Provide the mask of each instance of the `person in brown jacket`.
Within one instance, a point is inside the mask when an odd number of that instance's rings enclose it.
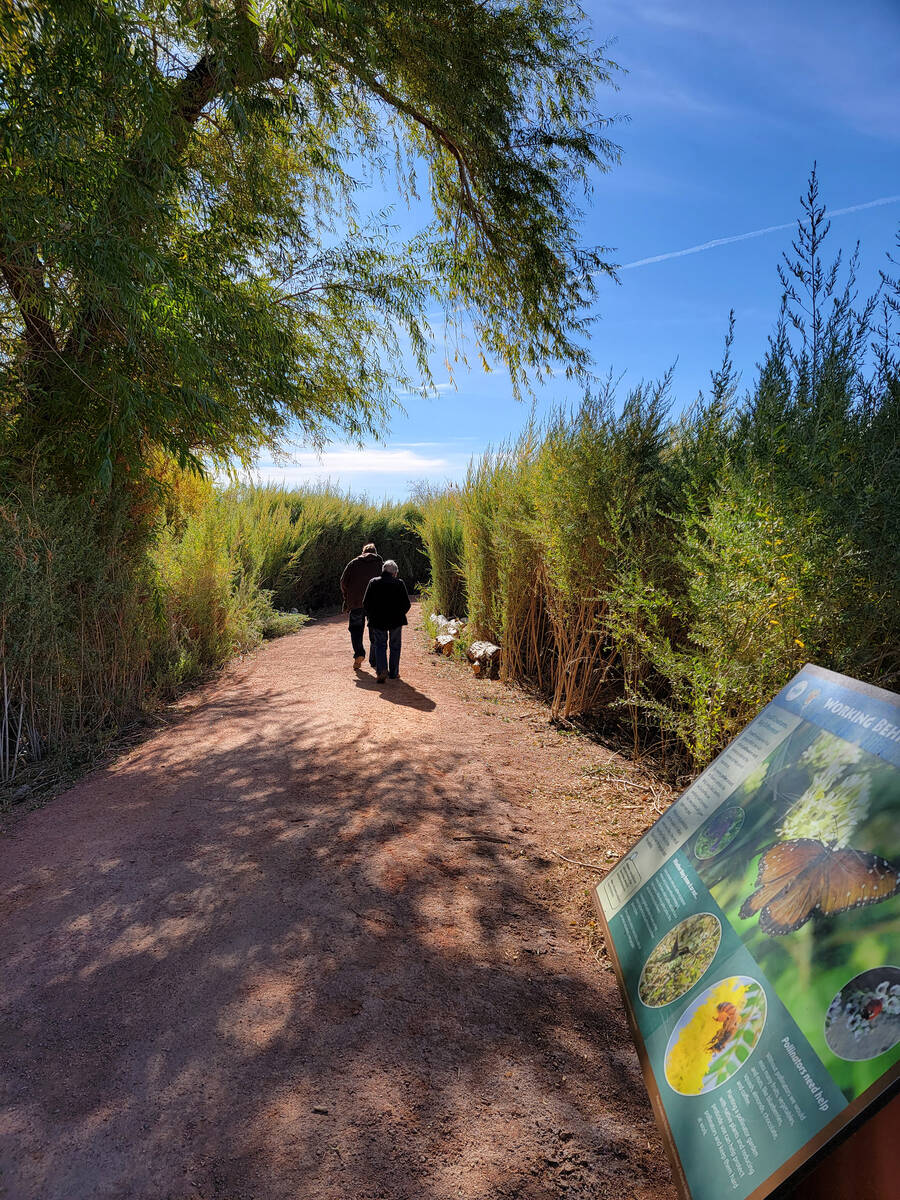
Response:
[[[363,641],[363,633],[365,625],[365,616],[363,601],[368,584],[372,578],[380,577],[382,571],[383,561],[374,544],[368,543],[363,546],[361,554],[349,562],[344,569],[340,579],[340,584],[343,600],[342,611],[349,612],[349,629],[354,657],[353,668],[359,670],[366,656]],[[374,669],[373,652],[370,646],[370,660]]]

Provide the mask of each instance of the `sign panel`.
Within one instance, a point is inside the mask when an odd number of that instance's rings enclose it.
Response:
[[[693,1200],[762,1200],[778,1189],[853,1121],[896,1089],[900,1075],[900,697],[816,667],[806,666],[675,803],[595,889],[595,900],[619,979],[655,1112],[664,1132],[680,1189]]]

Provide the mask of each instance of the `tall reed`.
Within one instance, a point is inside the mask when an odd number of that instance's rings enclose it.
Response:
[[[900,281],[883,276],[882,303],[856,306],[854,266],[824,270],[821,243],[797,236],[798,263],[787,260],[782,279],[795,281],[752,386],[741,399],[731,359],[734,321],[729,324],[722,364],[711,373],[709,392],[675,421],[670,418],[671,377],[633,390],[620,404],[610,387],[473,463],[461,490],[430,498],[429,528],[453,527],[454,538],[424,537],[435,580],[462,575],[472,631],[503,644],[503,677],[541,692],[559,719],[585,715],[628,722],[636,750],[650,738],[676,746],[694,767],[704,765],[807,659],[891,688],[900,681],[900,345],[890,321],[900,309]],[[802,289],[815,261],[830,290],[815,340],[805,328]]]
[[[48,751],[102,741],[117,723],[138,707],[146,686],[151,648],[156,629],[152,574],[146,560],[146,543],[131,525],[129,504],[120,496],[99,507],[87,499],[61,495],[51,484],[32,474],[0,497],[0,784],[14,780],[21,765],[42,759]]]
[[[420,489],[416,497],[418,512],[412,524],[424,549],[430,569],[430,579],[427,592],[427,607],[448,617],[459,616],[465,613],[467,606],[464,571],[461,560],[463,533],[459,501],[454,488],[443,492],[432,492],[427,489]]]
[[[288,631],[298,623],[275,615],[274,608],[315,610],[341,604],[339,579],[343,565],[373,539],[384,556],[396,559],[409,586],[416,587],[427,573],[427,560],[413,526],[419,511],[413,504],[374,504],[324,488],[297,490],[242,486],[222,490],[157,458],[151,479],[113,496],[87,497],[64,495],[36,465],[0,490],[0,789],[40,762],[77,759],[90,755],[126,723],[178,687],[258,644],[264,634]]]

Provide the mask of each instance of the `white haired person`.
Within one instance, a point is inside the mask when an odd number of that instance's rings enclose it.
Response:
[[[363,639],[365,620],[363,601],[366,588],[370,580],[378,576],[382,570],[383,560],[378,554],[375,545],[370,542],[363,545],[362,553],[347,564],[340,578],[340,584],[343,601],[343,611],[349,612],[349,628],[354,658],[353,669],[358,671],[365,659],[365,650]],[[374,662],[372,658],[370,637],[370,660]]]
[[[410,608],[410,599],[404,582],[400,579],[396,562],[389,559],[384,562],[380,576],[371,580],[366,589],[363,601],[363,606],[368,622],[370,643],[374,658],[373,664],[378,682],[382,683],[388,678],[396,679],[399,674],[399,664],[401,649],[402,627],[408,624],[406,614]]]

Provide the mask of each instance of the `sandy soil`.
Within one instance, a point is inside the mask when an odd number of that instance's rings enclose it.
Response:
[[[333,617],[267,646],[183,701],[184,718],[38,810],[8,820],[0,845],[0,1192],[4,1200],[527,1200],[673,1200],[674,1193],[611,972],[588,922],[587,889],[597,876],[556,859],[551,851],[609,866],[665,801],[612,751],[552,730],[542,706],[425,653],[420,635],[407,630],[400,680],[380,687],[368,670],[354,676],[345,621]]]

